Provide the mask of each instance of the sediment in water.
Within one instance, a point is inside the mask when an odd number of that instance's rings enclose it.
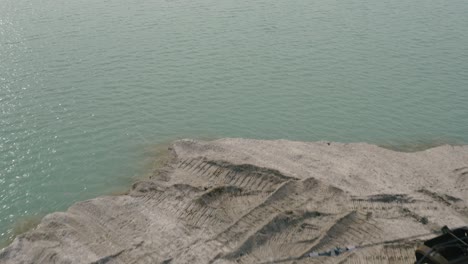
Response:
[[[105,196],[74,204],[65,212],[54,213],[45,217],[36,229],[17,237],[11,245],[0,252],[0,263],[249,263],[276,262],[283,260],[287,263],[410,263],[413,259],[414,246],[443,225],[456,226],[466,225],[468,218],[466,202],[468,198],[468,146],[442,146],[414,153],[397,152],[367,144],[345,144],[329,142],[297,142],[281,140],[271,141],[240,139],[223,139],[208,142],[189,140],[176,141],[171,147],[172,158],[149,179],[135,183],[127,195]],[[364,248],[334,257],[300,258],[309,251],[323,251],[338,246],[344,246],[369,245]],[[401,238],[409,238],[394,242],[389,242]]]

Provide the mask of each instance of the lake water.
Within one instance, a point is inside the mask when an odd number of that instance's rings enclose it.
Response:
[[[447,143],[468,144],[468,0],[343,0],[190,0],[100,0],[57,1],[0,0],[0,241],[12,237],[15,223],[32,216],[65,209],[75,201],[121,190],[137,177],[145,174],[149,160],[169,141],[183,137],[198,138],[241,137],[266,139],[325,140],[348,142],[362,141],[395,147],[420,146]]]

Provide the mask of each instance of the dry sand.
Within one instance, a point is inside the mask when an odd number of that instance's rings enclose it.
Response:
[[[223,139],[209,142],[189,140],[176,141],[172,146],[172,159],[165,167],[154,174],[150,180],[135,183],[128,195],[108,196],[77,203],[66,212],[53,213],[45,217],[37,228],[18,237],[11,245],[0,252],[0,263],[275,263],[414,263],[414,249],[422,240],[433,236],[432,232],[444,225],[454,227],[468,225],[468,146],[443,146],[413,153],[396,152],[367,144],[348,144],[321,142],[266,141],[241,139]],[[335,257],[300,258],[310,251],[325,251],[337,246],[344,247],[350,245],[363,247]]]

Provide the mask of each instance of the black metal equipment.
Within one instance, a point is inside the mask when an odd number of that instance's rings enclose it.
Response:
[[[430,240],[425,241],[423,245],[416,250],[416,260],[415,264],[464,264],[468,263],[468,227],[464,227],[451,230],[445,225],[441,230],[443,234]]]

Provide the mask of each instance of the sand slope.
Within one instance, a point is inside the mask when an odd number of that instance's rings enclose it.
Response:
[[[37,229],[20,236],[7,248],[0,252],[0,263],[322,263],[413,263],[414,249],[421,240],[433,236],[429,233],[446,224],[452,227],[468,225],[468,146],[443,146],[415,153],[400,153],[367,144],[348,144],[321,142],[264,141],[241,139],[223,139],[209,142],[185,140],[175,142],[171,148],[173,156],[169,164],[147,181],[135,183],[128,195],[102,197],[74,204],[68,211],[51,214],[45,217]],[[334,257],[298,258],[309,252],[328,250],[336,246],[344,247],[349,245],[366,247]]]

